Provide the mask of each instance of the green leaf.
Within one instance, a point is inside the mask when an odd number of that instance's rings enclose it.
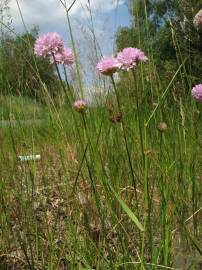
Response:
[[[121,198],[116,192],[110,184],[109,185],[109,186],[112,192],[121,206],[124,211],[129,217],[138,228],[142,233],[144,230],[143,226],[141,224],[135,215],[132,211]]]

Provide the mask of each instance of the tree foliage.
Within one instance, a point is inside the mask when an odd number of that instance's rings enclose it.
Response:
[[[118,51],[125,47],[131,46],[134,47],[140,47],[146,51],[152,53],[155,62],[160,72],[166,72],[167,66],[169,62],[172,63],[173,71],[182,59],[188,58],[186,69],[187,71],[192,70],[190,76],[192,76],[194,82],[198,82],[201,78],[202,70],[202,34],[195,29],[193,25],[193,18],[202,6],[202,0],[131,0],[129,2],[129,9],[132,17],[131,26],[120,28],[116,36],[116,42]]]
[[[35,58],[33,50],[35,41],[37,37],[38,33],[38,29],[36,27],[29,33],[23,34],[15,37],[10,35],[2,36],[0,43],[0,54],[1,58],[0,69],[0,82],[1,94],[7,94],[9,93],[34,97],[37,99],[41,99],[42,95],[41,88],[42,90],[42,84],[46,85],[47,89],[53,98],[56,94],[59,87],[59,82],[56,75],[54,66],[50,64],[47,60],[43,60]]]

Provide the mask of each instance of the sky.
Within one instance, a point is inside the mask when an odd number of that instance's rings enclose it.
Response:
[[[91,26],[90,19],[90,15],[88,9],[90,3],[93,21],[96,37],[99,42],[102,49],[103,53],[113,53],[114,45],[114,34],[117,30],[119,26],[125,26],[130,24],[130,17],[128,12],[127,1],[129,0],[77,0],[71,10],[70,13],[75,38],[82,39],[83,37],[83,32],[88,31]],[[17,3],[18,1],[26,27],[30,30],[34,25],[38,25],[40,29],[40,33],[51,32],[55,31],[61,34],[67,42],[69,37],[67,30],[67,22],[64,8],[59,0],[10,0],[10,11],[16,32],[23,32],[24,28]],[[66,0],[67,7],[70,6],[73,0]]]
[[[87,65],[88,61],[92,61],[91,58],[95,57],[95,52],[92,51],[93,46],[92,23],[94,28],[96,43],[98,44],[97,48],[100,48],[98,59],[102,55],[112,55],[115,50],[115,34],[120,26],[126,26],[130,25],[130,15],[128,11],[127,0],[76,0],[69,14],[73,30],[74,39],[75,39],[78,46],[77,50],[79,51],[83,62]],[[40,30],[39,35],[48,32],[57,32],[63,36],[67,47],[71,47],[71,43],[67,24],[66,13],[61,1],[65,2],[65,0],[10,0],[10,12],[12,19],[12,23],[16,33],[26,32],[20,15],[19,6],[25,24],[28,31],[32,29],[34,25],[38,25]],[[66,0],[67,7],[69,7],[74,0]],[[91,8],[92,20],[90,20],[89,3]],[[85,68],[88,75],[91,71]],[[87,74],[87,79],[90,78]]]

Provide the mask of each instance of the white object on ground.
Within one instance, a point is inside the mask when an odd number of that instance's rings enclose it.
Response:
[[[40,160],[41,159],[41,155],[30,155],[26,156],[18,156],[18,159],[21,161],[31,161]]]

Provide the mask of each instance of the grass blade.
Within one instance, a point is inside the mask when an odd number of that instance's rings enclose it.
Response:
[[[144,230],[143,226],[141,224],[133,212],[121,198],[116,192],[110,184],[109,185],[109,186],[112,192],[119,203],[124,211],[129,217],[138,228],[142,233]]]

